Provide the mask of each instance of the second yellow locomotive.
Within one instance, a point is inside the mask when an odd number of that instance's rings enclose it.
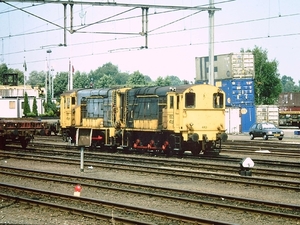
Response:
[[[90,89],[81,89],[69,91],[61,95],[61,126],[62,130],[66,136],[72,138],[76,145],[99,147],[102,148],[121,149],[129,151],[133,150],[154,152],[157,151],[163,152],[169,155],[174,153],[182,154],[186,151],[191,151],[193,155],[199,155],[200,153],[212,155],[218,155],[221,149],[221,142],[226,139],[225,128],[225,95],[223,91],[217,87],[205,84],[199,84],[197,85],[185,85],[173,87],[168,86],[164,87],[114,88]]]

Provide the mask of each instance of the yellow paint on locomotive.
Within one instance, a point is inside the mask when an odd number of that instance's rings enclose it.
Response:
[[[83,127],[96,128],[102,128],[103,126],[103,118],[83,118],[82,121],[82,125]]]
[[[137,129],[142,129],[153,130],[157,130],[158,128],[158,120],[156,119],[152,119],[154,120],[134,120],[134,128]]]
[[[78,119],[75,118],[78,118],[80,115],[80,107],[76,107],[77,97],[77,91],[72,91],[74,92],[70,92],[63,94],[65,95],[61,95],[61,99],[60,108],[61,106],[60,118],[61,128],[65,128],[78,125]],[[76,122],[77,120],[77,124]]]
[[[167,96],[166,101],[159,102],[159,106],[161,111],[160,118],[133,120],[133,128],[126,127],[128,116],[130,112],[127,112],[127,107],[128,101],[126,92],[131,88],[114,89],[112,93],[112,99],[110,107],[105,118],[109,118],[106,124],[112,124],[104,127],[104,118],[87,118],[81,114],[83,105],[76,107],[77,98],[76,91],[64,94],[61,98],[61,126],[66,128],[72,126],[76,127],[77,131],[76,144],[89,146],[100,131],[104,133],[105,138],[104,142],[108,144],[112,141],[112,137],[118,136],[122,132],[127,131],[156,132],[167,131],[183,137],[183,141],[187,141],[191,139],[201,141],[205,139],[209,141],[219,140],[221,136],[225,131],[225,93],[217,87],[209,85],[195,85],[186,90],[167,92]],[[193,101],[189,100],[189,96]]]
[[[121,125],[120,126],[124,127],[125,122],[126,118],[125,119],[126,111],[126,107],[127,101],[126,96],[126,92],[132,88],[118,88],[120,89],[116,89],[113,94],[115,100],[113,108],[113,115],[114,121],[119,121],[117,122]]]
[[[163,110],[163,129],[172,130],[176,133],[181,133],[185,141],[189,139],[192,134],[197,134],[200,140],[205,135],[210,140],[216,140],[220,138],[221,133],[225,132],[225,95],[223,91],[214,86],[204,85],[199,86],[195,85],[182,93],[183,94],[176,94],[173,92],[168,92],[168,104],[167,108]],[[185,95],[191,93],[195,93],[195,104],[189,104],[186,100]]]

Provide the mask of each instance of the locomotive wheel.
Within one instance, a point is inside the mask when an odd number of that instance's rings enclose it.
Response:
[[[125,136],[124,134],[125,138],[124,143],[126,143],[126,145],[130,148],[132,144],[132,136],[130,132],[127,132]]]
[[[174,154],[172,149],[169,149],[166,153],[166,157],[170,157],[174,155],[172,154]]]
[[[194,156],[198,156],[200,152],[201,145],[196,144],[198,143],[193,142],[191,143],[190,141],[189,145],[189,149],[191,149],[191,151]]]
[[[6,138],[4,137],[0,137],[0,148],[5,148],[6,142]]]
[[[27,149],[26,148],[28,145],[30,141],[30,139],[21,138],[20,143],[21,141],[21,145],[23,149]]]
[[[191,151],[194,156],[198,156],[200,152],[200,149],[192,149]]]

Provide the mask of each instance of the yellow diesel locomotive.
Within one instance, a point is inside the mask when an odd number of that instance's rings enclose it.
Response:
[[[157,86],[130,88],[79,89],[66,92],[61,95],[61,128],[66,138],[71,138],[74,143],[79,146],[87,146],[98,148],[121,149],[125,151],[156,152],[166,153],[167,155],[178,154],[182,154],[186,151],[190,151],[194,155],[198,155],[201,153],[209,155],[218,155],[221,149],[221,144],[227,137],[225,133],[225,94],[220,88],[206,84],[199,84],[195,85],[184,85],[173,87],[168,86],[162,87]]]

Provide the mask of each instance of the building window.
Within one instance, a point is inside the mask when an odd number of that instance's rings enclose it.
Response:
[[[14,101],[9,101],[9,109],[15,109],[16,107],[16,102]],[[22,103],[22,105],[23,105],[23,104]],[[23,108],[23,107],[22,106],[22,108]]]

